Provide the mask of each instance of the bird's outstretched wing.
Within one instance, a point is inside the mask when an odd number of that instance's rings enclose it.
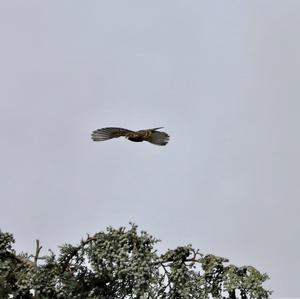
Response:
[[[158,131],[155,131],[155,129],[150,132],[152,133],[148,135],[150,136],[145,137],[144,140],[154,144],[162,146],[167,144],[169,140],[169,135],[167,133]]]
[[[125,136],[129,133],[132,133],[133,131],[122,128],[112,127],[105,127],[107,128],[98,129],[94,131],[93,131],[91,136],[94,142],[95,141],[102,141],[120,137]]]

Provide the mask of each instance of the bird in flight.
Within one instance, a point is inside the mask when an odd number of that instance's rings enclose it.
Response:
[[[148,141],[150,143],[162,146],[167,144],[169,140],[169,135],[166,133],[158,130],[164,127],[155,128],[136,131],[132,131],[127,129],[114,127],[105,127],[107,128],[98,129],[93,131],[91,136],[93,141],[103,141],[108,140],[113,138],[124,137],[131,141],[136,142]]]

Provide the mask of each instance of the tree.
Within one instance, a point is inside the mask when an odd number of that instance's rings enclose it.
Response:
[[[179,247],[160,255],[154,247],[159,241],[144,231],[139,231],[136,225],[132,224],[128,229],[123,227],[116,229],[110,227],[104,232],[100,232],[81,240],[80,244],[76,246],[65,244],[61,248],[56,256],[51,250],[48,255],[40,257],[39,255],[41,248],[38,241],[35,255],[23,254],[17,254],[13,248],[14,239],[12,235],[0,231],[0,298],[37,298],[42,299],[49,298],[53,299],[78,298],[102,299],[131,298],[163,298],[168,299],[193,298],[244,299],[249,298],[262,299],[269,298],[271,292],[264,289],[262,285],[268,278],[267,274],[262,274],[252,266],[245,266],[239,267],[229,264],[227,259],[209,254],[204,255],[190,245]]]

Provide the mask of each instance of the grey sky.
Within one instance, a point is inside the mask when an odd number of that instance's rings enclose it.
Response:
[[[102,230],[109,225],[120,226],[132,221],[163,241],[160,248],[164,249],[190,243],[202,251],[228,257],[235,264],[251,264],[272,277],[267,287],[275,290],[275,296],[299,296],[300,240],[299,203],[300,145],[299,138],[300,0],[205,1],[38,1],[0,1],[0,100],[1,168],[0,173],[1,229],[15,234],[18,249],[33,251],[35,238],[39,238],[45,249],[67,242],[76,243],[86,234]],[[166,147],[158,147],[147,143],[135,144],[122,139],[94,144],[90,139],[91,131],[106,126],[122,126],[133,130],[163,125],[172,138]]]

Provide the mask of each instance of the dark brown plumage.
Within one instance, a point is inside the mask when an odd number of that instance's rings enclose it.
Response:
[[[169,136],[166,132],[156,131],[162,128],[162,127],[136,131],[132,131],[127,129],[122,128],[110,127],[99,129],[93,131],[92,136],[93,141],[101,141],[108,140],[113,138],[124,137],[133,142],[138,142],[147,141],[154,144],[162,146],[167,144],[169,140]]]

